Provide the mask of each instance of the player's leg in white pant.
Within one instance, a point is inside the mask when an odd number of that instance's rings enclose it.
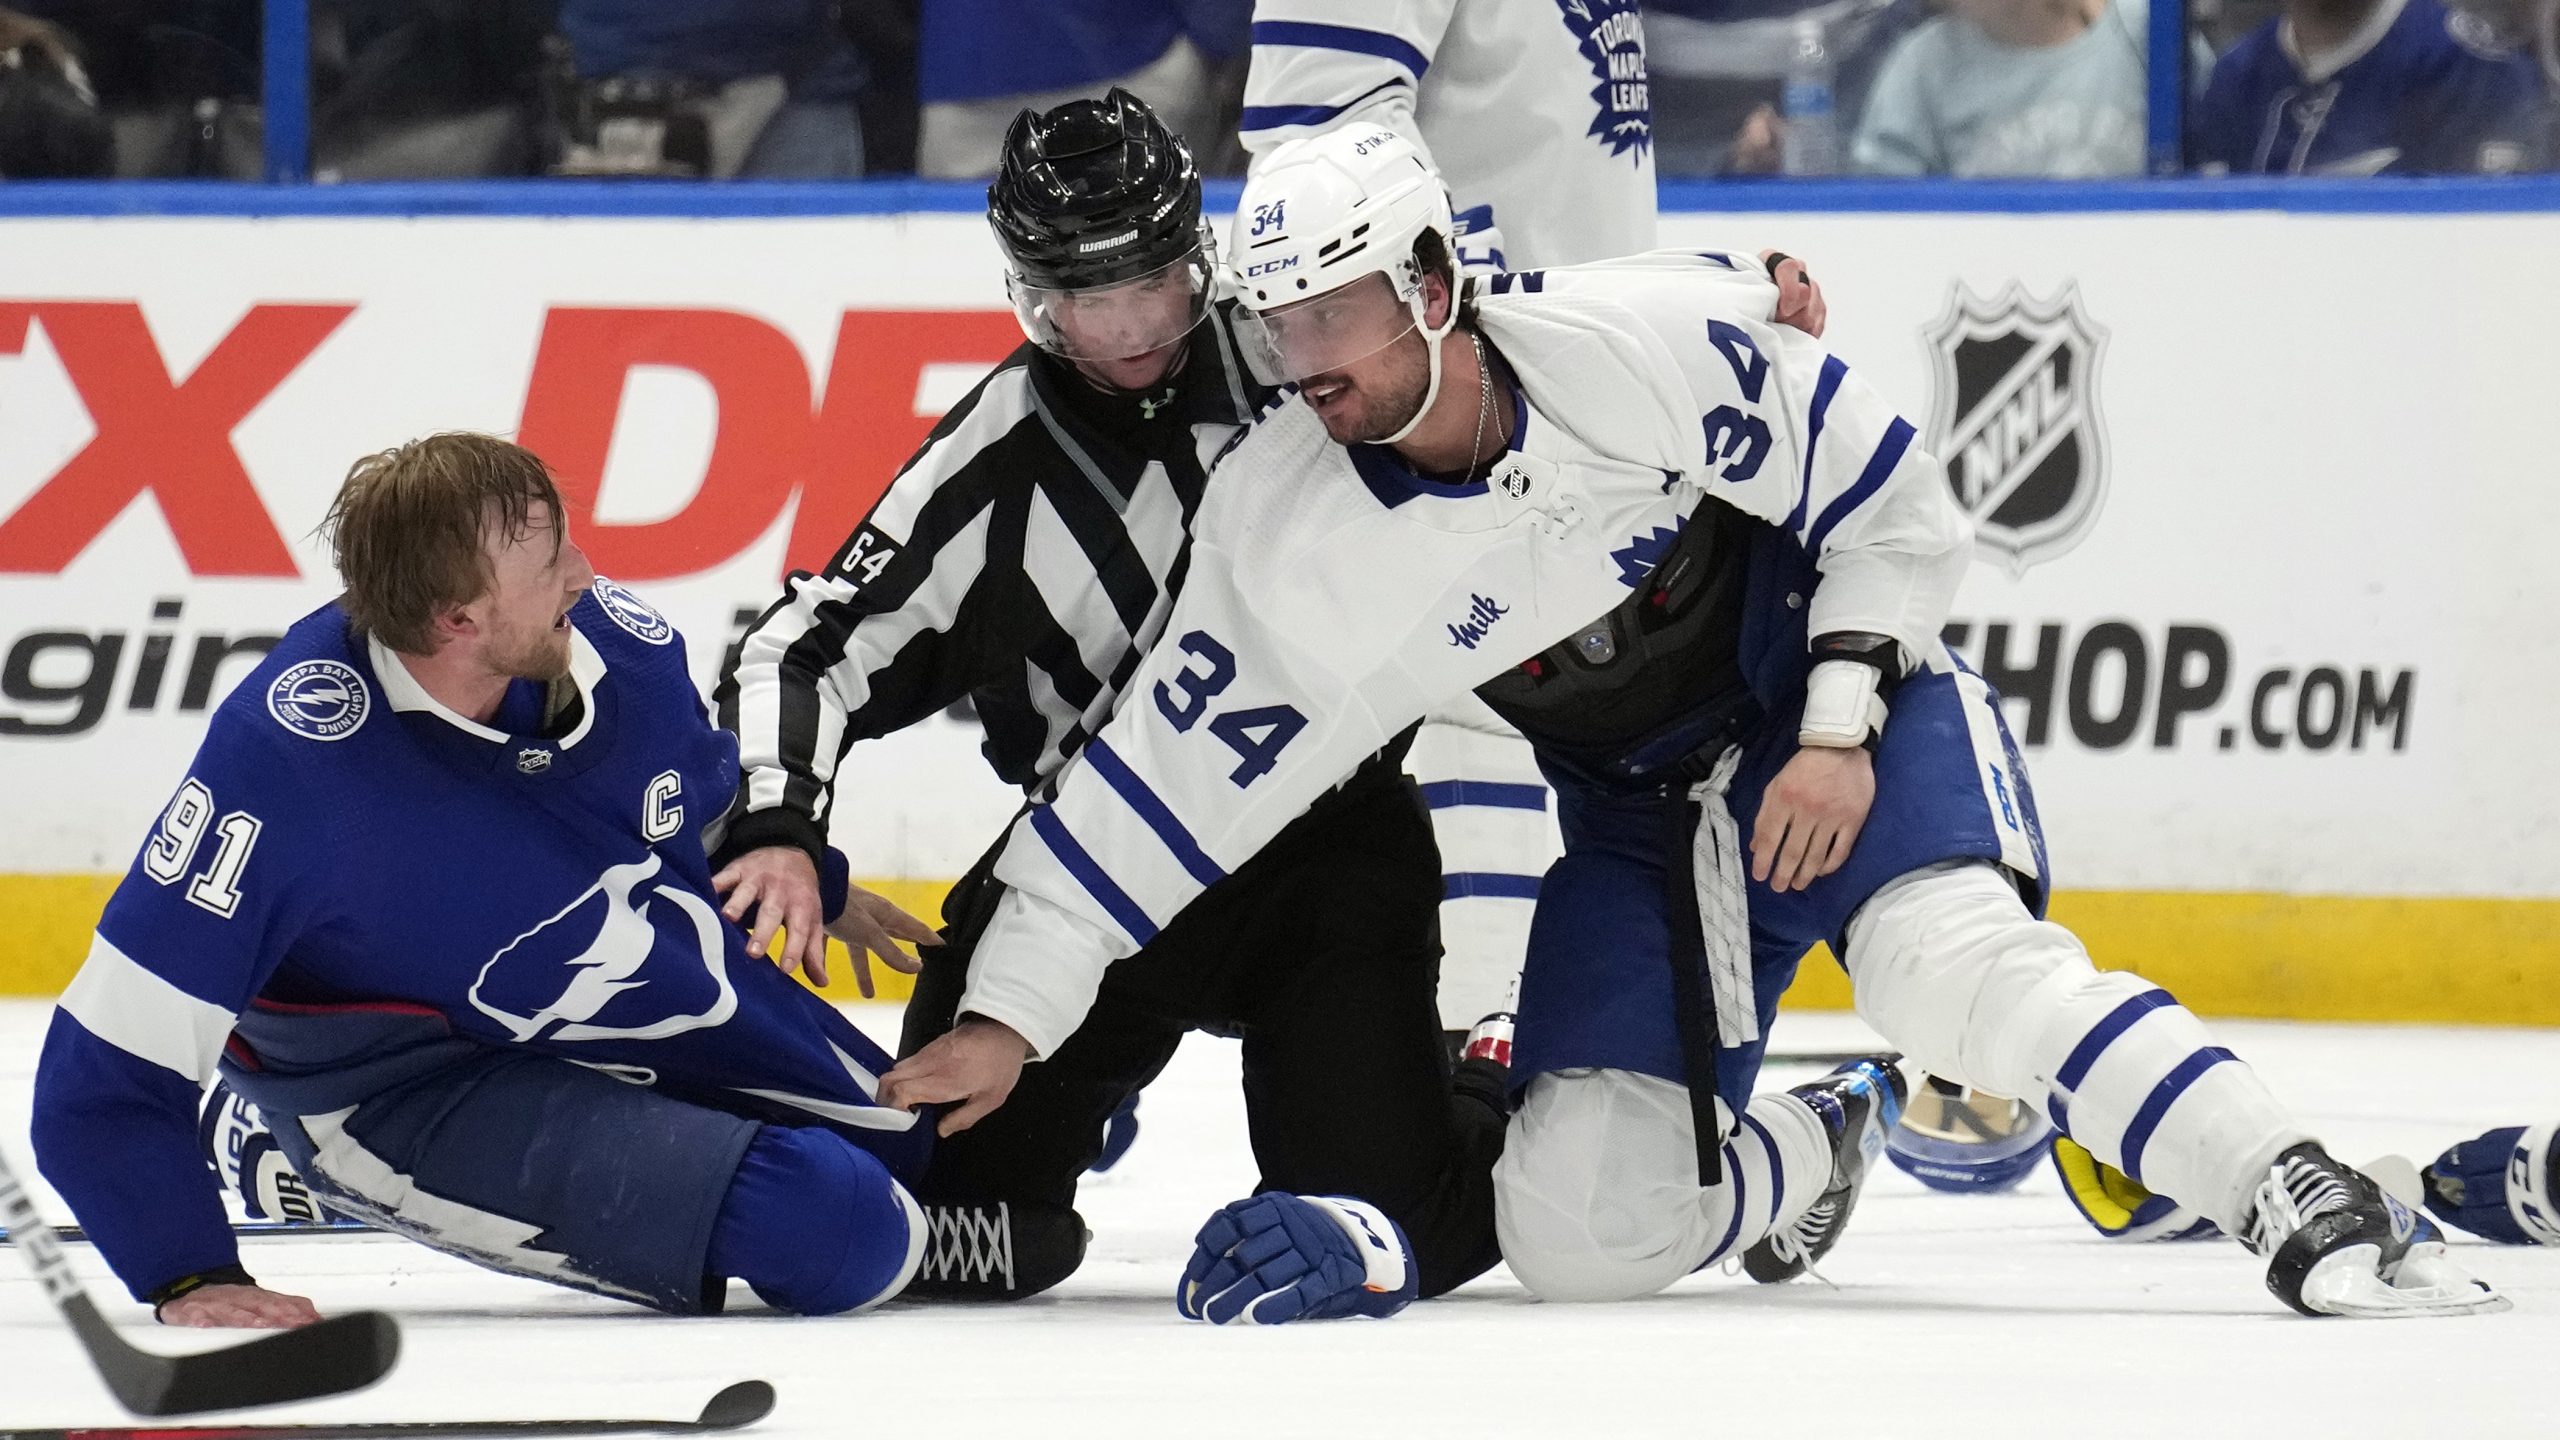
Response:
[[[1443,870],[1439,1003],[1443,1030],[1463,1033],[1488,1014],[1513,1009],[1541,878],[1562,850],[1552,796],[1528,743],[1470,694],[1425,719],[1407,756],[1406,767],[1429,805]]]
[[[1723,1183],[1700,1186],[1689,1093],[1677,1083],[1622,1069],[1581,1069],[1542,1074],[1527,1086],[1495,1171],[1497,1229],[1504,1257],[1524,1286],[1549,1301],[1603,1301],[1647,1296],[1705,1265],[1742,1252],[1776,1227],[1794,1222],[1827,1186],[1833,1166],[1833,1140],[1809,1107],[1789,1094],[1766,1094],[1753,1099],[1723,1150]]]
[[[1880,888],[1849,921],[1845,961],[1859,1014],[1921,1070],[1999,1094],[2023,1097],[2100,1158],[2238,1233],[2270,1164],[2288,1147],[2309,1138],[2249,1066],[2215,1044],[2203,1024],[2159,987],[2131,973],[2097,971],[2079,940],[2060,925],[2034,919],[2002,872],[1986,862],[1960,862],[1917,871]]]

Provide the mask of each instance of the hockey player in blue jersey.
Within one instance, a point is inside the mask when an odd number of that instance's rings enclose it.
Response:
[[[2192,123],[2192,160],[2213,173],[2323,175],[2506,173],[2535,167],[2545,95],[2532,60],[2500,44],[2487,21],[2437,0],[2288,0],[2282,12],[2245,36],[2218,60]]]
[[[901,1183],[923,1160],[930,1126],[873,1098],[888,1057],[835,1010],[749,950],[706,865],[706,838],[740,784],[735,738],[709,724],[672,625],[629,591],[596,577],[565,529],[552,479],[530,452],[482,435],[422,439],[354,466],[328,520],[346,593],[302,620],[215,712],[198,755],[103,915],[90,956],[60,1002],[39,1065],[32,1133],[40,1164],[131,1292],[174,1325],[290,1326],[317,1318],[307,1301],[260,1287],[245,1271],[195,1134],[198,1091],[215,1072],[262,1111],[286,1159],[328,1207],[485,1266],[682,1313],[718,1311],[728,1277],[788,1311],[838,1313],[893,1297],[916,1270],[928,1227]],[[828,913],[845,903],[839,862]]]
[[[2040,918],[2048,879],[2034,801],[1995,697],[1937,639],[1970,554],[1970,527],[1913,429],[1841,359],[1748,313],[1767,281],[1729,255],[1673,251],[1456,287],[1450,218],[1435,175],[1389,130],[1355,125],[1273,155],[1243,193],[1229,253],[1251,344],[1299,391],[1225,455],[1194,526],[1192,577],[1117,715],[1018,826],[996,869],[1009,888],[982,941],[963,1006],[1043,1049],[1074,1026],[1112,966],[1414,715],[1471,688],[1532,739],[1557,790],[1567,849],[1539,895],[1510,1078],[1520,1100],[1495,1177],[1503,1256],[1545,1299],[1628,1299],[1734,1253],[1762,1279],[1804,1270],[1833,1243],[1893,1109],[1894,1075],[1863,1064],[1812,1094],[1749,1095],[1779,995],[1815,941],[1842,957],[1862,1015],[1927,1073],[2027,1100],[2102,1159],[2248,1238],[2285,1304],[2318,1315],[2477,1314],[2506,1304],[2451,1263],[2433,1225],[2325,1151],[2197,1018],[2138,975],[2098,972],[2074,936]],[[1244,1305],[1344,1256],[1244,1212],[1202,1234],[1181,1302]],[[1011,1087],[1022,1053],[957,1032],[899,1063],[883,1098],[986,1105]],[[1383,1236],[1367,1272],[1393,1274]]]

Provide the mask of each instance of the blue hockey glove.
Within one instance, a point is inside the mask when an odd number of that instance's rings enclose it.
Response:
[[[1405,1233],[1375,1207],[1349,1198],[1268,1193],[1233,1202],[1212,1215],[1197,1235],[1195,1252],[1179,1283],[1176,1308],[1184,1317],[1213,1323],[1278,1324],[1293,1320],[1393,1315],[1418,1296],[1418,1274]]]
[[[2555,1125],[2548,1123],[2532,1127],[2504,1127],[2453,1146],[2424,1170],[2425,1206],[2439,1219],[2472,1234],[2507,1244],[2560,1244],[2560,1207],[2555,1207]]]

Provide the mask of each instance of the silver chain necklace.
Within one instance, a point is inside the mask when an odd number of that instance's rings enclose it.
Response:
[[[1461,474],[1471,474],[1482,461],[1482,441],[1486,423],[1492,411],[1491,403],[1493,390],[1491,370],[1484,341],[1479,332],[1468,332],[1479,369],[1480,385],[1479,409],[1468,458]],[[1500,427],[1496,429],[1498,447],[1507,440]]]

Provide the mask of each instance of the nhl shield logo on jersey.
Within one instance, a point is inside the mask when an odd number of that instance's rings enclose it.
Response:
[[[1651,112],[1639,0],[1559,0],[1563,19],[1599,82],[1590,94],[1598,110],[1587,134],[1607,147],[1612,155],[1643,155],[1651,143]]]
[[[599,577],[592,583],[592,593],[608,617],[619,627],[644,642],[655,645],[665,645],[673,639],[674,629],[669,621],[630,590],[610,580]]]
[[[266,705],[275,720],[294,733],[316,741],[339,741],[358,730],[372,707],[369,690],[357,670],[337,660],[319,659],[299,663],[285,670],[271,685]]]
[[[702,896],[662,878],[660,857],[612,867],[564,909],[502,947],[482,968],[468,995],[472,1007],[504,1027],[515,1041],[653,1040],[725,1023],[737,1007],[737,997],[726,968],[727,929],[717,911]]]
[[[1928,444],[1943,463],[1953,493],[1977,523],[1977,549],[1999,558],[2013,574],[2067,552],[2087,535],[2104,500],[2107,476],[2106,440],[2098,408],[2099,371],[2107,333],[2087,317],[2074,284],[2045,302],[2032,299],[2015,283],[1987,301],[1959,283],[1947,310],[1926,332],[1935,370]]]

